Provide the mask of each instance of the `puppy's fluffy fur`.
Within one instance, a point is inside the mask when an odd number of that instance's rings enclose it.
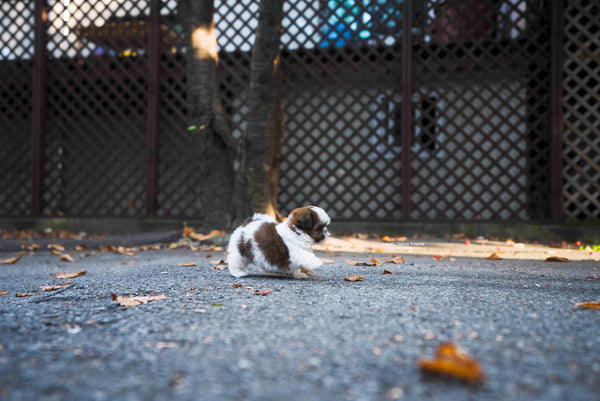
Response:
[[[232,233],[228,247],[228,264],[230,273],[237,278],[247,275],[247,266],[254,265],[261,271],[291,275],[295,278],[307,278],[306,274],[301,271],[302,268],[313,270],[323,265],[322,261],[315,256],[311,248],[313,244],[325,241],[330,236],[326,226],[330,223],[330,218],[324,210],[315,206],[308,206],[294,209],[285,221],[278,224],[274,219],[267,215],[258,213],[246,221]]]

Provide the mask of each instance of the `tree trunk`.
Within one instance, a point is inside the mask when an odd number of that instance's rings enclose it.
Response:
[[[200,180],[197,184],[195,193],[197,213],[202,217],[204,229],[223,228],[230,226],[233,217],[231,200],[234,181],[232,159],[235,144],[219,96],[217,70],[218,58],[215,26],[213,18],[214,12],[213,0],[180,0],[178,10],[184,30],[186,53],[186,60],[188,128],[188,134],[193,136],[193,143]]]
[[[252,212],[264,212],[274,217],[277,213],[277,198],[281,152],[284,136],[283,108],[281,102],[280,40],[281,34],[281,23],[283,11],[283,0],[260,0],[259,19],[254,48],[252,53],[250,86],[248,100],[247,128],[240,142],[241,161],[237,176],[237,187],[241,196],[236,202],[236,218],[240,219]]]

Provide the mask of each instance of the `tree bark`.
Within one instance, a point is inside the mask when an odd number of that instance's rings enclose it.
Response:
[[[197,154],[196,161],[200,179],[196,186],[195,196],[197,213],[202,217],[204,229],[225,228],[230,225],[233,217],[231,200],[234,180],[232,160],[235,145],[225,113],[219,97],[217,69],[218,60],[217,45],[214,20],[214,0],[181,0],[178,5],[178,10],[184,30],[186,53],[186,82],[188,124],[187,131],[193,138],[194,150]]]
[[[263,212],[275,217],[277,213],[277,198],[281,152],[284,136],[283,108],[281,102],[281,84],[280,49],[281,25],[283,10],[283,0],[260,0],[259,17],[257,33],[252,55],[250,84],[248,100],[247,128],[241,139],[238,154],[241,154],[240,166],[237,174],[237,187],[240,195],[236,202],[236,220],[254,212]]]

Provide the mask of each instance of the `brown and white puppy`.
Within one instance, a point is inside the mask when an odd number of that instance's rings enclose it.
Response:
[[[247,276],[247,266],[254,265],[261,271],[291,275],[295,278],[307,278],[306,274],[301,271],[302,268],[313,270],[321,266],[323,262],[315,256],[312,250],[312,245],[326,240],[330,236],[327,227],[330,222],[330,218],[324,210],[315,206],[307,206],[293,210],[285,221],[279,224],[268,215],[257,213],[251,218],[247,220],[232,233],[228,247],[228,260],[229,272],[236,277]]]

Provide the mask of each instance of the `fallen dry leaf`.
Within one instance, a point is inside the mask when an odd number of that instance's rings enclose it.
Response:
[[[320,258],[320,260],[324,263],[335,263],[335,260],[323,258]]]
[[[201,234],[195,233],[195,231],[191,228],[187,226],[185,226],[183,230],[182,235],[184,237],[188,237],[194,239],[198,241],[204,241],[212,238],[216,236],[220,236],[225,234],[225,231],[217,230],[213,230],[208,234]]]
[[[33,294],[27,293],[16,293],[15,296],[18,297],[28,297],[32,295]]]
[[[314,272],[314,270],[305,268],[300,268],[301,272],[307,275],[309,275]]]
[[[493,253],[487,257],[485,258],[488,260],[502,260],[502,258],[501,257],[496,254],[498,253]]]
[[[62,245],[58,244],[48,244],[47,247],[51,249],[53,249],[57,251],[64,251],[65,249]]]
[[[398,257],[386,259],[385,260],[386,263],[402,264],[405,262],[402,256],[398,256]]]
[[[364,279],[364,277],[359,275],[354,275],[356,276],[346,277],[345,276],[344,281],[354,282],[359,281],[365,280]]]
[[[188,263],[179,263],[178,266],[188,267],[197,266],[197,264],[192,262]]]
[[[235,288],[243,287],[242,286],[242,284],[240,283],[229,283],[229,285]]]
[[[60,261],[75,262],[75,260],[68,254],[65,254],[61,255],[60,259],[59,259]]]
[[[160,247],[160,245],[154,245],[150,246],[150,249],[153,250],[158,250],[162,249]]]
[[[169,251],[170,250],[175,249],[183,246],[182,244],[172,243],[168,246]]]
[[[20,255],[14,257],[2,260],[0,260],[0,264],[14,264],[21,259],[22,256]]]
[[[485,381],[485,375],[479,363],[473,359],[462,349],[450,343],[443,343],[438,346],[433,359],[427,359],[419,358],[419,365],[423,371],[433,374],[439,374],[454,377],[467,382],[475,384]]]
[[[118,303],[122,306],[135,306],[148,303],[148,302],[166,299],[166,296],[163,294],[155,296],[144,296],[128,297],[118,296],[112,292],[111,294],[112,300]]]
[[[88,248],[88,246],[83,244],[82,245],[78,245],[75,249],[77,251],[87,250]]]
[[[375,263],[376,265],[380,265],[384,263],[375,258],[372,258],[368,261]]]
[[[54,274],[54,278],[59,279],[68,279],[84,275],[88,272],[84,271],[78,271],[80,272],[64,273],[58,273]]]
[[[0,295],[4,295],[9,294],[9,292],[0,290]]]
[[[67,282],[63,282],[55,285],[49,286],[40,286],[39,288],[43,291],[45,292],[54,291],[67,287],[73,284],[72,282],[68,281]]]
[[[383,274],[395,274],[395,272],[393,271],[385,270],[384,269]]]
[[[544,260],[547,262],[569,262],[569,259],[567,258],[555,256],[551,256],[547,258]]]
[[[228,263],[227,261],[220,259],[222,260],[213,260],[209,262],[213,265],[223,265]]]
[[[223,250],[223,248],[218,246],[213,246],[215,245],[207,247],[200,248],[200,251],[203,252],[219,252]]]
[[[378,264],[376,263],[371,261],[367,262],[353,260],[349,260],[347,259],[343,261],[350,266],[377,266]]]
[[[255,295],[261,296],[264,296],[269,294],[272,292],[269,290],[265,290],[263,291],[257,291],[256,290]]]
[[[584,303],[575,303],[574,306],[575,308],[584,309],[593,309],[600,310],[600,302],[588,302]]]

